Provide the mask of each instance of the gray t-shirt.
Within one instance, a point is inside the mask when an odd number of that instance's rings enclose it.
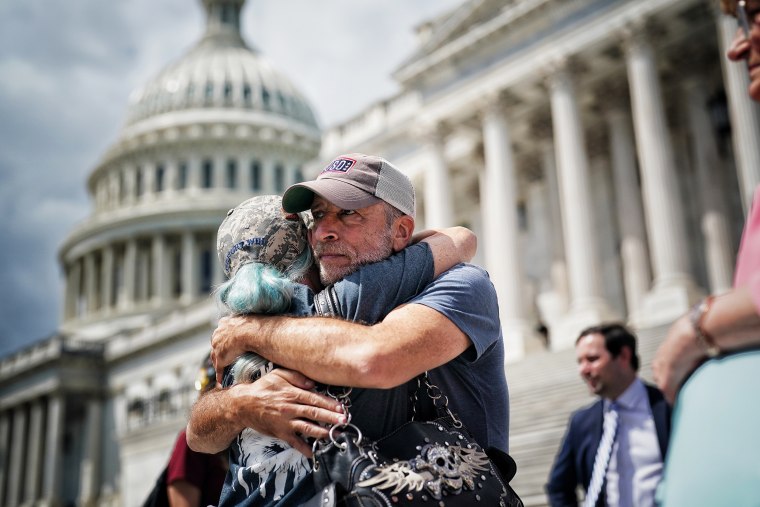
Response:
[[[450,407],[462,420],[475,439],[484,448],[495,447],[508,453],[509,404],[504,365],[504,346],[495,289],[485,269],[469,264],[459,264],[438,277],[407,302],[411,304],[420,304],[440,312],[468,336],[472,344],[466,351],[448,363],[429,372],[430,378],[450,400]],[[354,389],[352,393],[352,421],[369,438],[376,439],[388,434],[409,420],[408,411],[409,389],[414,389],[416,381],[388,390]],[[359,283],[363,293],[371,295],[387,285],[391,273],[386,272],[380,275],[375,274],[335,287],[341,301],[355,301],[359,299]],[[342,316],[350,320],[379,321],[388,310],[386,305],[391,303],[386,294],[386,300],[365,300],[358,306],[347,306],[357,310]],[[421,417],[429,419],[436,417],[432,405],[422,389],[418,394]],[[343,302],[340,308],[347,308]]]
[[[409,304],[422,304],[443,314],[468,336],[473,346],[448,363],[429,372],[430,378],[449,399],[451,408],[462,420],[477,442],[484,448],[495,447],[508,453],[509,399],[504,367],[504,346],[499,317],[498,303],[495,289],[485,270],[471,264],[460,264],[441,275],[413,299]]]

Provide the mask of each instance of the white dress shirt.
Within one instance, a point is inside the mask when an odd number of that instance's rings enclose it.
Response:
[[[638,378],[615,400],[619,412],[617,436],[614,444],[606,477],[607,481],[605,488],[607,503],[610,507],[655,507],[655,491],[662,477],[663,464],[653,417],[646,387]],[[609,408],[611,401],[604,399],[605,413]]]

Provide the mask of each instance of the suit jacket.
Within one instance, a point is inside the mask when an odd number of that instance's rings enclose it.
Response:
[[[576,489],[580,484],[586,491],[590,483],[596,452],[603,432],[603,400],[600,399],[593,404],[573,413],[565,436],[552,468],[546,488],[551,507],[577,507],[578,503]],[[661,392],[653,386],[645,384],[652,412],[661,454],[664,461],[670,434],[671,410]],[[604,506],[604,491],[596,506]]]

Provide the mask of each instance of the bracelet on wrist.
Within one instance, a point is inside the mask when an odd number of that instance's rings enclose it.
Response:
[[[720,354],[720,350],[716,344],[714,338],[704,330],[703,325],[704,320],[707,313],[711,307],[714,300],[714,296],[709,296],[693,306],[689,314],[690,321],[697,341],[704,350],[706,354],[710,359]]]

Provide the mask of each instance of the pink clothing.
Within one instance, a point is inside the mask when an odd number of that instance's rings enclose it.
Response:
[[[752,205],[745,226],[738,254],[735,274],[734,287],[738,287],[745,286],[749,287],[750,292],[759,314],[760,312],[760,186],[758,186],[755,192]]]

